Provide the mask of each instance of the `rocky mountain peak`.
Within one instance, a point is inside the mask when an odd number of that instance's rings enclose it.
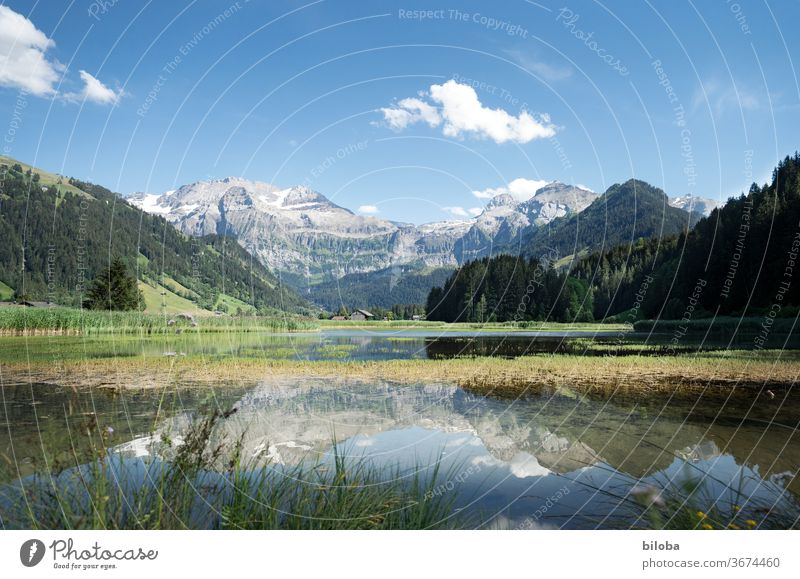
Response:
[[[707,216],[719,205],[717,201],[709,198],[694,196],[688,193],[687,195],[671,198],[669,202],[670,206],[682,209],[686,211],[698,213],[704,216]]]
[[[366,273],[397,265],[421,264],[425,267],[456,267],[459,263],[459,256],[478,255],[483,247],[515,240],[522,230],[583,209],[596,197],[594,193],[558,182],[549,183],[524,203],[510,193],[499,194],[488,202],[483,213],[474,219],[430,223],[418,226],[393,222],[377,216],[360,215],[337,205],[320,193],[304,186],[281,188],[268,183],[231,176],[220,179],[191,183],[167,194],[132,196],[129,201],[146,211],[161,214],[183,232],[194,235],[222,232],[236,237],[239,243],[270,268],[312,283],[349,274]]]
[[[490,210],[497,207],[514,207],[518,205],[519,201],[512,195],[508,193],[502,193],[495,196],[488,202],[486,206],[486,210]]]

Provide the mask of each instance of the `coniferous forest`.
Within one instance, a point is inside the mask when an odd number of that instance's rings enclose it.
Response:
[[[19,297],[77,306],[96,276],[107,269],[113,260],[118,259],[141,280],[158,285],[166,276],[184,288],[176,290],[205,308],[212,308],[221,292],[262,310],[269,309],[294,311],[307,310],[307,304],[293,292],[280,284],[276,277],[257,261],[233,239],[215,234],[193,239],[181,233],[161,217],[148,214],[130,205],[116,194],[101,186],[66,178],[60,183],[42,186],[38,173],[26,171],[18,164],[3,164],[0,168],[0,260],[0,281],[15,289]]]
[[[762,186],[753,183],[748,193],[732,199],[701,220],[687,233],[665,237],[640,237],[604,252],[596,252],[575,262],[571,268],[557,270],[552,262],[501,255],[465,264],[452,275],[442,287],[433,288],[428,297],[427,308],[429,319],[449,321],[517,321],[530,320],[575,321],[602,320],[636,309],[638,318],[682,319],[690,305],[693,318],[721,315],[783,317],[796,315],[800,301],[800,269],[797,262],[800,249],[800,154],[784,158],[773,172],[771,182]]]

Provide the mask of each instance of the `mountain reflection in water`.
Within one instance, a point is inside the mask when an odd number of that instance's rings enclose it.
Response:
[[[304,378],[265,381],[251,388],[221,387],[209,392],[196,389],[176,390],[171,401],[159,400],[159,393],[77,394],[42,386],[37,406],[24,403],[32,389],[5,392],[15,428],[10,438],[7,429],[0,430],[0,450],[17,457],[19,464],[41,464],[43,443],[49,455],[70,456],[67,449],[57,447],[71,438],[41,438],[31,414],[72,427],[71,446],[88,420],[80,411],[70,418],[68,407],[81,408],[91,402],[97,429],[113,427],[114,450],[124,457],[144,457],[159,453],[160,436],[167,433],[176,441],[203,407],[234,408],[238,411],[222,423],[227,440],[242,440],[244,457],[269,459],[276,468],[305,461],[326,463],[333,461],[332,440],[338,440],[338,452],[352,458],[365,457],[382,465],[431,473],[436,465],[448,477],[441,481],[441,492],[458,492],[458,505],[479,514],[484,525],[506,527],[588,527],[611,524],[618,508],[603,490],[630,489],[637,481],[673,483],[704,477],[712,497],[728,504],[728,485],[742,494],[773,501],[787,490],[798,493],[795,477],[800,463],[800,450],[795,440],[799,402],[790,399],[773,419],[778,406],[750,408],[748,403],[727,403],[718,420],[721,401],[653,399],[645,405],[619,400],[598,400],[576,395],[568,389],[508,401],[474,395],[456,386],[444,384],[400,385],[390,383]],[[159,407],[163,417],[152,431],[154,413]]]

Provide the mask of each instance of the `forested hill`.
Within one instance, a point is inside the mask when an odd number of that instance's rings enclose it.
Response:
[[[410,264],[372,272],[348,274],[337,280],[327,281],[310,287],[307,297],[330,312],[337,312],[342,305],[349,310],[360,308],[376,308],[391,309],[394,305],[424,304],[431,287],[442,285],[452,272],[451,268],[428,268],[418,264]]]
[[[618,245],[608,251],[592,253],[566,269],[555,270],[549,261],[501,256],[465,264],[449,278],[442,288],[434,288],[429,295],[428,316],[435,319],[476,321],[539,320],[567,321],[602,320],[623,314],[627,321],[644,318],[679,319],[687,320],[724,315],[764,317],[760,325],[768,335],[773,318],[795,316],[800,310],[800,154],[784,159],[774,171],[770,185],[752,185],[748,194],[732,199],[695,224],[691,231],[664,238],[658,235],[659,222],[643,219],[633,231],[616,238]],[[610,207],[630,196],[631,187],[636,187],[638,201],[657,202],[657,195],[639,195],[644,190],[656,191],[640,182],[620,184],[609,199],[609,237],[618,229]],[[674,227],[687,226],[685,215],[664,216]],[[601,209],[593,206],[580,215],[592,220]],[[558,236],[551,243],[567,243]],[[582,222],[589,235],[593,228]]]
[[[559,322],[592,321],[592,296],[587,284],[553,268],[551,264],[534,259],[528,259],[507,255],[500,255],[466,263],[448,278],[443,286],[433,288],[429,294],[426,306],[427,319],[450,322],[521,322],[539,320]]]
[[[277,310],[293,312],[307,311],[308,304],[285,286],[233,239],[212,235],[193,239],[180,233],[163,218],[145,213],[130,205],[114,193],[103,187],[54,175],[3,157],[0,161],[0,275],[0,282],[32,299],[48,300],[67,305],[80,305],[81,286],[85,289],[94,276],[108,266],[111,257],[120,257],[141,282],[146,295],[152,295],[156,301],[171,301],[180,305],[194,304],[209,310],[241,307],[266,311]]]
[[[521,245],[526,256],[538,258],[547,255],[550,259],[576,255],[576,260],[590,252],[606,251],[620,245],[629,245],[639,239],[671,237],[687,230],[699,219],[699,215],[669,205],[669,199],[663,191],[639,180],[632,179],[620,184],[615,184],[583,211],[577,214],[555,220],[548,225],[532,229],[523,237]]]
[[[633,303],[632,298],[648,275],[653,278],[641,302],[641,316],[649,317],[681,318],[692,304],[692,316],[736,314],[781,316],[795,315],[800,299],[800,154],[784,159],[773,172],[771,183],[760,186],[753,184],[747,194],[731,200],[697,223],[689,233],[662,244],[658,251],[655,243],[643,243],[602,255],[594,255],[573,272],[583,280],[594,279],[594,284],[603,289],[595,293],[595,314],[614,314],[629,309]],[[617,298],[609,300],[616,291]]]

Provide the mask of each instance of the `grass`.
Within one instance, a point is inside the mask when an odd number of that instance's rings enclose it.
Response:
[[[722,334],[730,337],[736,334],[758,334],[762,332],[765,321],[765,317],[750,316],[741,318],[737,317],[720,316],[716,318],[703,318],[693,319],[686,322],[679,320],[644,320],[636,321],[633,325],[634,330],[638,332],[648,332],[673,334],[677,332],[682,333],[715,335]],[[769,335],[786,335],[795,330],[795,318],[790,317],[775,318],[768,331]]]
[[[346,320],[338,321],[324,319],[319,321],[322,328],[365,329],[375,330],[400,328],[437,329],[448,331],[505,331],[509,332],[518,331],[550,331],[555,332],[572,331],[578,331],[590,333],[599,331],[606,332],[622,332],[632,330],[631,325],[623,323],[610,324],[602,323],[563,323],[530,321],[514,322],[491,322],[483,324],[458,322],[453,323],[423,320],[416,321],[410,320],[375,320],[367,322]]]
[[[193,313],[194,315],[209,316],[213,313],[202,309],[195,303],[190,300],[176,294],[160,284],[152,285],[140,281],[138,285],[143,294],[146,306],[145,311],[146,313],[171,315],[183,312]]]
[[[150,334],[174,334],[177,329],[201,332],[275,332],[313,330],[317,328],[316,321],[293,317],[270,317],[252,316],[232,317],[228,316],[199,318],[197,327],[191,327],[187,324],[168,325],[169,316],[142,312],[110,312],[57,307],[45,308],[5,307],[0,309],[0,333],[27,335],[61,335],[107,333],[152,335]]]
[[[5,164],[11,167],[15,164],[19,164],[25,173],[28,169],[40,175],[39,186],[43,186],[50,187],[55,186],[61,193],[68,191],[76,195],[91,198],[91,196],[69,183],[69,178],[39,169],[30,165],[0,154],[0,164]]]
[[[455,383],[472,392],[487,395],[517,397],[566,386],[576,392],[604,396],[617,395],[646,396],[651,394],[700,393],[710,396],[740,395],[749,397],[788,390],[794,385],[800,373],[800,362],[795,355],[784,360],[780,351],[763,351],[757,354],[746,351],[728,351],[724,353],[704,353],[672,356],[632,355],[622,357],[538,354],[510,359],[486,357],[470,358],[363,361],[341,360],[306,361],[235,357],[208,357],[193,355],[182,357],[139,357],[64,360],[57,366],[12,359],[3,364],[4,379],[59,384],[72,387],[148,388],[178,383],[212,387],[221,382],[240,383],[255,382],[268,376],[382,379],[402,383]]]
[[[14,291],[11,287],[4,283],[5,282],[0,281],[0,301],[8,301],[12,299],[14,295]]]
[[[214,306],[214,310],[221,310],[232,314],[240,310],[246,313],[254,311],[255,309],[252,305],[227,294],[220,294]]]
[[[193,300],[201,298],[198,293],[188,288],[172,278],[164,275],[161,280],[162,285],[168,290],[179,295],[188,295]]]
[[[386,467],[364,458],[346,458],[347,450],[334,443],[328,457],[291,466],[276,465],[257,455],[248,457],[243,451],[244,434],[234,440],[226,439],[224,423],[235,411],[204,413],[181,432],[164,432],[152,448],[153,454],[145,459],[124,458],[108,448],[110,435],[94,426],[86,430],[94,445],[93,459],[77,467],[39,472],[0,488],[0,521],[6,529],[52,530],[127,529],[138,530],[197,529],[418,529],[473,528],[486,522],[480,510],[467,513],[456,508],[460,498],[457,487],[441,493],[442,481],[451,481],[462,465],[454,465],[444,473],[436,466]],[[596,528],[625,529],[685,529],[689,530],[794,529],[800,525],[800,508],[794,496],[767,482],[758,497],[745,491],[746,479],[723,483],[688,461],[683,468],[696,474],[679,481],[664,474],[663,480],[643,480],[631,477],[613,485],[597,484],[581,477],[569,480],[594,492],[596,505],[606,505],[601,514],[585,503],[586,514],[575,512]],[[610,474],[621,474],[606,466]]]
[[[440,473],[433,467],[430,476],[420,475],[420,467],[408,472],[381,468],[366,460],[345,460],[334,443],[333,463],[315,463],[283,468],[243,456],[241,440],[227,441],[218,435],[218,425],[232,413],[217,411],[195,422],[177,445],[166,436],[161,438],[160,459],[139,461],[108,454],[101,434],[95,462],[58,473],[41,473],[0,490],[0,518],[5,528],[40,529],[416,529],[463,527],[465,518],[454,514],[454,493],[434,493]]]

